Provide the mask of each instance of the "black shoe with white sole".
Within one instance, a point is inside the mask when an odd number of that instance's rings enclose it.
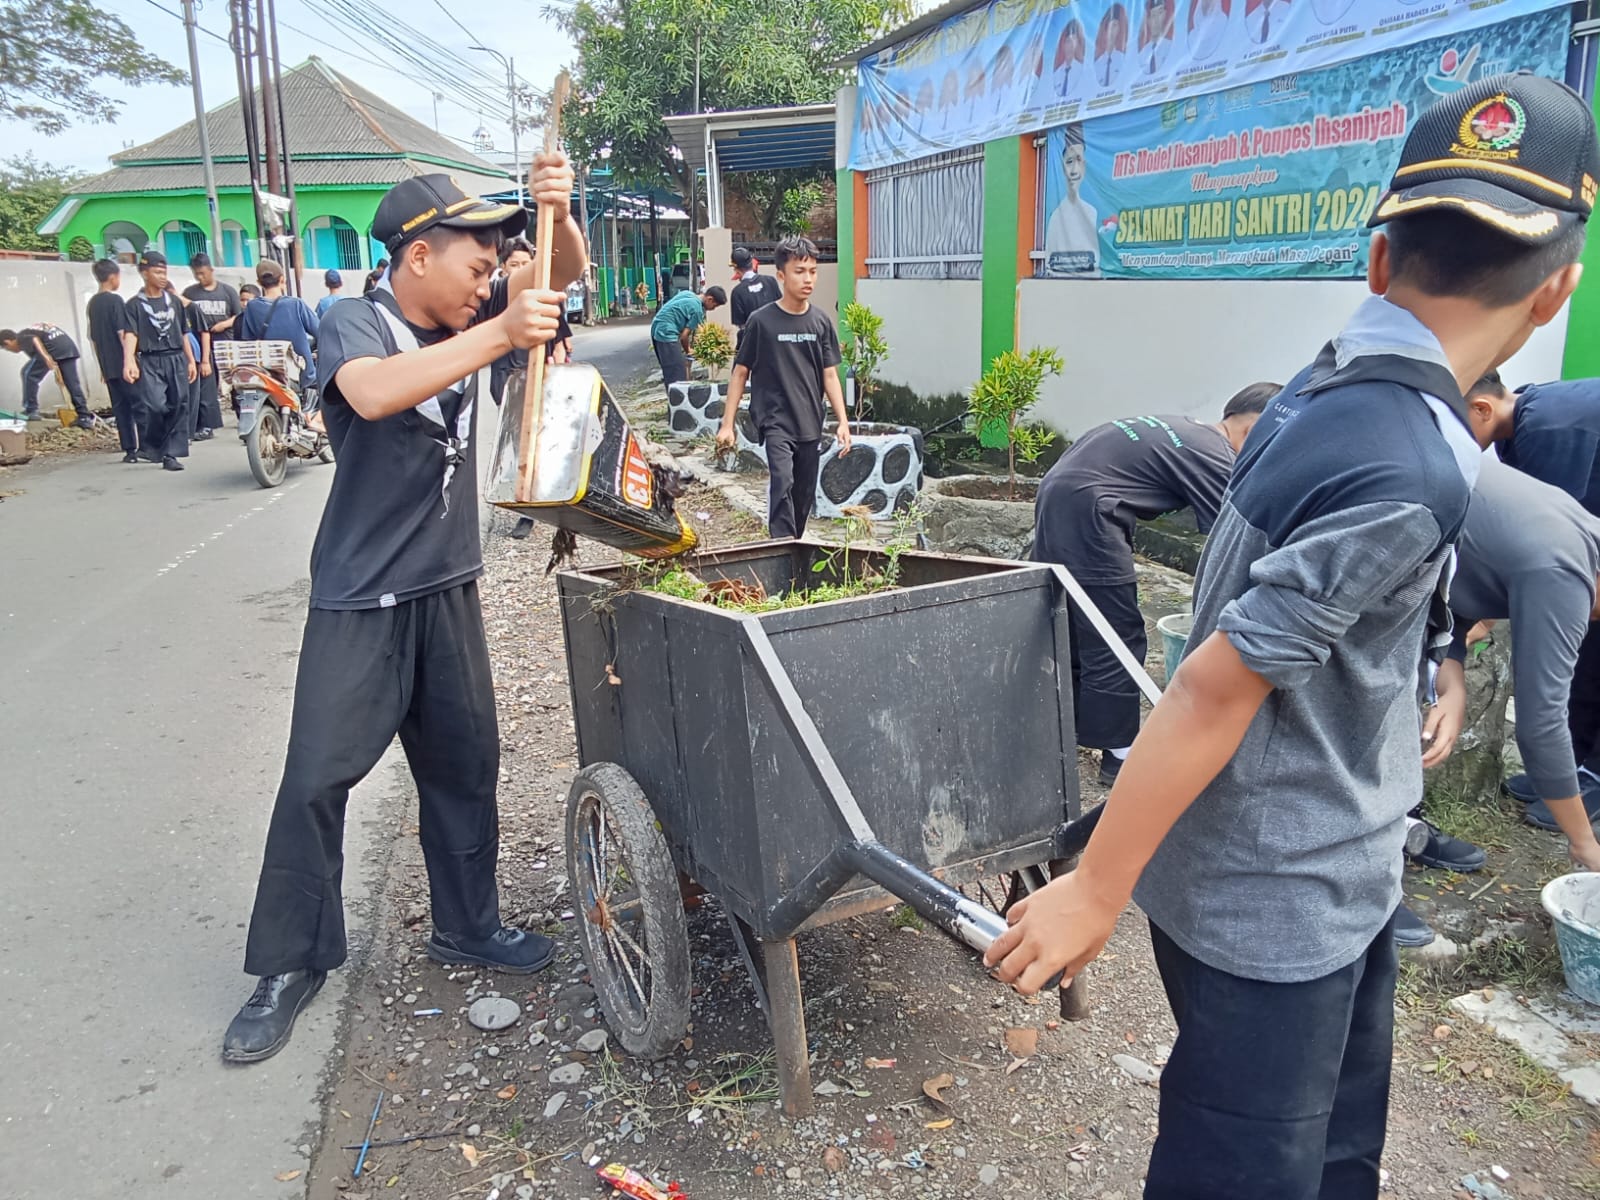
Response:
[[[224,1038],[222,1057],[226,1062],[249,1063],[261,1061],[278,1053],[289,1041],[296,1018],[320,989],[326,978],[326,971],[300,970],[261,978],[255,990],[230,1024]]]
[[[1480,870],[1486,862],[1486,853],[1475,845],[1447,834],[1429,822],[1423,821],[1423,826],[1429,831],[1425,846],[1419,851],[1409,855],[1413,860],[1424,867],[1447,870],[1463,874]]]
[[[458,966],[479,966],[514,974],[532,974],[548,966],[555,959],[555,943],[542,934],[504,927],[487,937],[473,938],[434,931],[426,949],[430,958],[445,965]]]
[[[1098,777],[1098,781],[1101,785],[1109,788],[1114,784],[1119,774],[1124,760],[1120,759],[1110,751],[1102,751]]]
[[[1540,797],[1529,776],[1525,773],[1519,773],[1506,778],[1501,785],[1502,791],[1507,795],[1523,803],[1532,803],[1538,801]]]
[[[1403,903],[1396,912],[1393,935],[1396,943],[1399,947],[1414,948],[1424,947],[1435,941],[1436,937],[1434,930]]]

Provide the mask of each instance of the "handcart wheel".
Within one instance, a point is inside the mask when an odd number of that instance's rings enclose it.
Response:
[[[586,960],[602,1011],[621,1045],[630,1055],[650,1059],[664,1058],[686,1035],[690,1011],[691,975],[686,922],[678,873],[648,800],[632,777],[619,765],[602,762],[579,771],[569,791],[567,815],[567,863]]]

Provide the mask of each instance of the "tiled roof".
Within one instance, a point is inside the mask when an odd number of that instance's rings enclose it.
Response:
[[[296,187],[348,183],[389,183],[439,166],[406,160],[440,160],[478,179],[473,183],[462,177],[463,187],[493,190],[505,187],[505,173],[314,58],[284,73],[282,89],[285,122]],[[73,194],[197,188],[200,154],[197,122],[191,121],[152,141],[115,154],[113,170],[74,185]],[[218,187],[247,186],[242,106],[236,97],[211,110],[206,117],[212,153],[215,163]]]

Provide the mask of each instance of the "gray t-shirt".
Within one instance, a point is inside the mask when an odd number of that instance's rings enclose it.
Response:
[[[1456,621],[1451,657],[1465,659],[1465,633],[1477,620],[1511,620],[1512,662],[1517,709],[1516,738],[1534,789],[1546,800],[1577,796],[1579,787],[1566,707],[1580,647],[1589,627],[1600,563],[1600,524],[1570,494],[1486,457],[1474,489],[1458,548],[1458,568],[1451,587],[1450,607]]]
[[[1200,532],[1209,532],[1216,520],[1236,455],[1220,429],[1185,416],[1146,416],[1115,421],[1091,430],[1072,444],[1042,479],[1036,503],[1036,560],[1064,564],[1080,582],[1103,585],[1133,582],[1136,578],[1132,546],[1136,522],[1192,506]]]

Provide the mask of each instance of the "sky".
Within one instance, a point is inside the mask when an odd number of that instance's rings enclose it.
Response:
[[[158,84],[139,88],[109,85],[103,90],[124,104],[119,118],[111,124],[74,124],[66,133],[49,138],[20,123],[0,121],[6,156],[32,153],[39,161],[90,174],[109,168],[108,156],[194,120],[192,89]],[[315,53],[327,64],[432,128],[434,124],[433,87],[409,75],[401,64],[383,68],[376,64],[395,61],[393,55],[317,15],[306,0],[276,0],[280,58],[285,71]],[[517,75],[535,87],[545,88],[574,56],[571,41],[543,14],[549,0],[496,0],[491,5],[444,0],[458,20],[487,44],[515,61]],[[123,20],[142,40],[147,50],[187,70],[187,49],[178,0],[99,0],[101,7]],[[471,60],[481,59],[492,78],[504,81],[504,69],[492,56],[470,50],[472,41],[433,0],[414,0],[404,6],[387,0],[423,35]],[[201,81],[208,110],[238,94],[233,57],[227,43],[201,33],[197,36]],[[442,100],[437,107],[439,132],[470,144],[481,121],[469,101]],[[226,38],[228,21],[226,0],[202,0],[197,11],[200,26]],[[510,152],[510,128],[487,115],[483,118],[498,151]],[[530,135],[523,133],[524,155]],[[504,99],[503,81],[496,94]],[[490,20],[501,15],[498,27]]]

